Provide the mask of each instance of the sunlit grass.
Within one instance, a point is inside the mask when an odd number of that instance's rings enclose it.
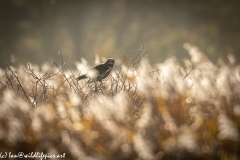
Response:
[[[113,159],[141,159],[145,160],[168,159],[240,159],[240,103],[239,99],[240,93],[240,66],[233,63],[226,64],[220,60],[218,64],[214,64],[195,46],[184,44],[185,49],[189,52],[191,59],[186,59],[183,66],[173,57],[168,59],[163,63],[152,66],[145,58],[142,49],[133,61],[119,59],[116,68],[107,79],[95,85],[84,80],[77,82],[74,78],[88,69],[87,61],[76,62],[77,70],[70,70],[65,63],[44,64],[40,66],[29,64],[24,67],[15,68],[11,66],[0,70],[0,95],[0,152],[24,153],[37,152],[56,154],[66,153],[66,159]]]

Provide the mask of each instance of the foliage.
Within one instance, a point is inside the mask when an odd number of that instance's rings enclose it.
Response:
[[[63,60],[61,64],[54,63],[37,66],[29,64],[25,67],[16,68],[12,67],[0,70],[0,151],[15,153],[22,152],[26,153],[35,152],[41,152],[55,154],[66,153],[66,159],[107,159],[111,160],[120,159],[124,160],[141,159],[146,160],[165,159],[240,159],[240,151],[239,135],[240,127],[240,67],[232,63],[226,64],[220,61],[217,65],[213,64],[197,47],[186,44],[184,46],[191,56],[191,60],[185,60],[184,65],[180,65],[176,58],[169,58],[164,63],[151,66],[145,58],[146,53],[142,48],[133,60],[127,60],[122,53],[123,60],[116,60],[117,64],[116,68],[108,78],[102,82],[96,83],[88,83],[84,80],[76,82],[74,78],[80,72],[76,70],[70,70]],[[88,67],[87,62],[83,63],[76,62],[77,67],[83,71]]]

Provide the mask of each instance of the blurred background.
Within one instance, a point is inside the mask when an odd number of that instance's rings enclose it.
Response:
[[[74,62],[83,57],[92,65],[96,55],[103,57],[120,57],[120,51],[130,58],[135,56],[138,51],[130,52],[144,46],[147,51],[149,59],[152,63],[158,63],[163,61],[169,56],[175,55],[180,59],[188,57],[188,53],[183,48],[183,44],[187,42],[198,46],[214,63],[219,57],[226,58],[228,54],[233,54],[239,64],[240,59],[238,55],[240,51],[240,12],[239,8],[240,4],[240,0],[203,0],[199,1],[185,0],[170,0],[166,1],[160,0],[69,0],[43,0],[39,1],[25,0],[1,0],[0,3],[0,67],[4,67],[10,64],[17,65],[28,62],[40,64],[44,62],[59,61],[58,52],[61,52],[65,62],[70,66],[74,68]]]

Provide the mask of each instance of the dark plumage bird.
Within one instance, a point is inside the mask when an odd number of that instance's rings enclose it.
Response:
[[[98,81],[100,81],[107,77],[111,72],[114,66],[114,59],[110,58],[104,63],[99,65],[98,65],[94,67],[89,71],[85,74],[76,78],[77,81],[83,79],[89,78],[88,83]]]

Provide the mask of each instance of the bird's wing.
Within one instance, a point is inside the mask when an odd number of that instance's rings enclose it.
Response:
[[[108,66],[104,64],[100,64],[100,65],[94,67],[93,70],[94,68],[97,72],[98,71],[99,76],[100,75],[107,71],[109,68]]]

